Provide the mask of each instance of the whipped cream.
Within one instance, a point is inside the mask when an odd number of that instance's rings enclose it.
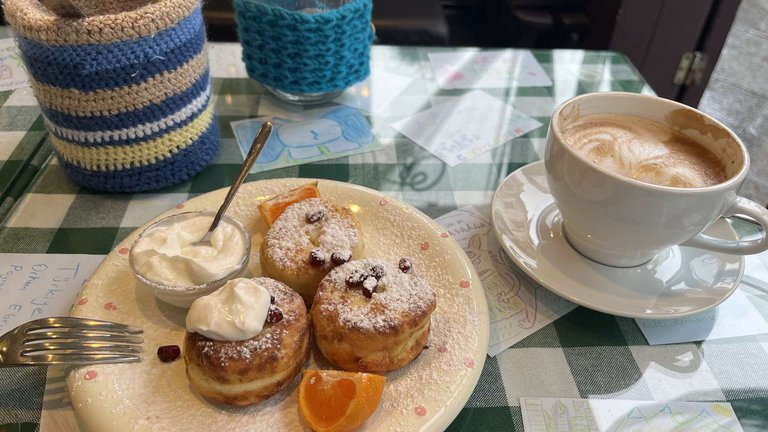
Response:
[[[257,335],[264,328],[270,304],[270,295],[267,289],[250,279],[238,278],[229,281],[222,287],[209,295],[198,298],[192,304],[186,316],[186,327],[188,331],[201,334],[211,339],[223,341],[237,341],[249,339]]]
[[[246,238],[238,228],[228,223],[223,218],[212,234],[210,245],[192,245],[204,236],[212,222],[212,216],[197,216],[168,225],[152,228],[146,232],[136,241],[131,251],[131,262],[137,273],[156,283],[169,286],[193,286],[208,283],[225,277],[240,269],[246,250]]]

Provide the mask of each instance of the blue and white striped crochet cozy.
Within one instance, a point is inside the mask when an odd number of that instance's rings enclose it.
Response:
[[[219,132],[213,109],[205,31],[199,0],[163,0],[128,12],[89,17],[64,26],[39,7],[39,0],[5,0],[6,15],[17,33],[17,42],[31,78],[31,84],[41,107],[54,149],[69,176],[81,185],[97,190],[115,192],[132,192],[158,189],[185,181],[202,169],[218,152]]]

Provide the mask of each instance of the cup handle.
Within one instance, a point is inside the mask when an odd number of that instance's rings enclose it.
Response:
[[[736,199],[731,207],[723,216],[741,215],[749,216],[762,226],[763,230],[763,234],[758,238],[754,238],[742,240],[726,240],[706,235],[700,233],[682,244],[684,246],[689,246],[724,253],[739,255],[747,255],[759,253],[768,249],[768,210],[756,203],[748,199],[741,197],[736,197]]]

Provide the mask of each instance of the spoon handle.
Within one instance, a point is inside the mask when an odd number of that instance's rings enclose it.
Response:
[[[41,0],[40,2],[48,9],[60,17],[71,18],[83,18],[87,16],[74,0]]]
[[[222,216],[225,212],[234,198],[240,186],[247,176],[250,169],[267,142],[272,130],[272,126],[271,122],[264,122],[261,127],[246,157],[239,173],[233,184],[230,188],[225,199],[214,218],[206,236],[207,238],[213,230],[218,226]]]

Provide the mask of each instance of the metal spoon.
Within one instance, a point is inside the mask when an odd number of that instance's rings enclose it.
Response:
[[[74,0],[41,0],[40,2],[47,8],[58,16],[66,18],[82,18],[87,17],[85,13]]]
[[[272,131],[272,126],[271,122],[265,122],[262,125],[243,163],[237,177],[229,190],[212,223],[207,232],[202,239],[194,243],[195,246],[202,245],[210,245],[212,233],[218,225],[223,215],[231,203],[253,164],[264,147]]]

